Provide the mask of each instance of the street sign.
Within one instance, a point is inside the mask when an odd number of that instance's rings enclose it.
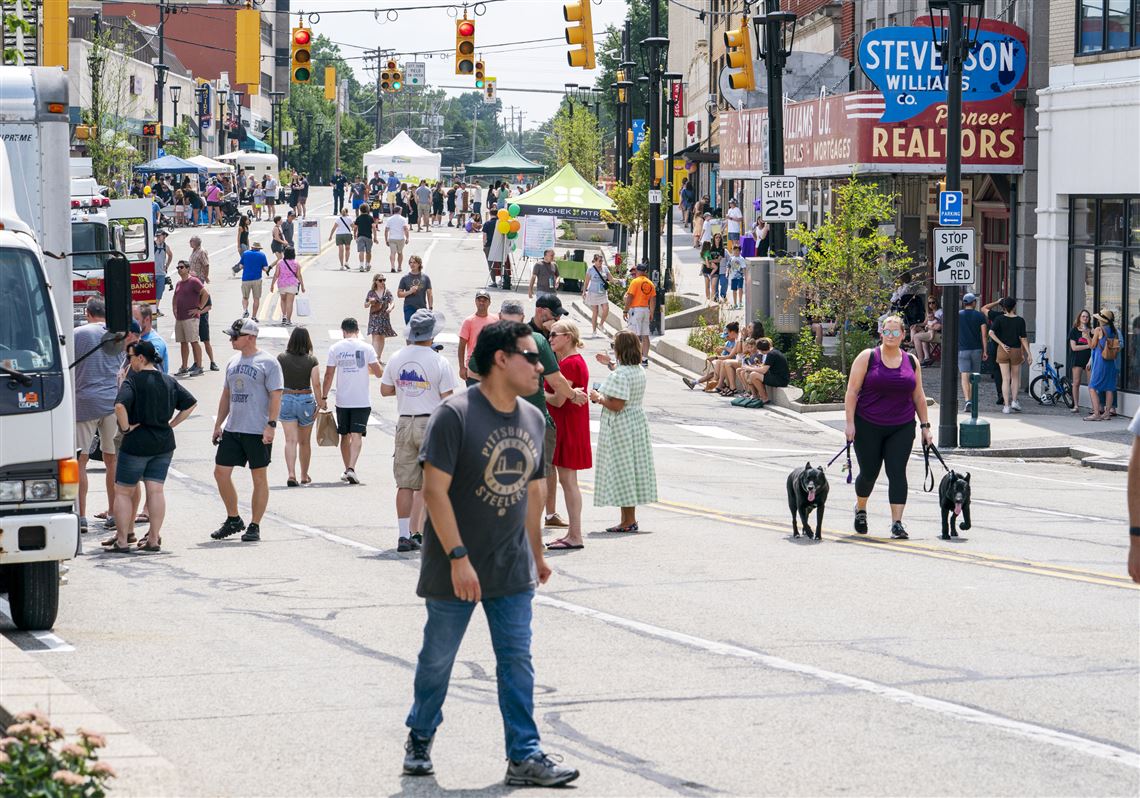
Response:
[[[933,232],[934,236],[935,284],[939,286],[968,286],[974,284],[976,275],[975,262],[975,230],[971,228],[935,228]]]
[[[953,191],[941,191],[939,195],[939,226],[961,226],[963,219],[963,191],[957,190]]]
[[[164,157],[166,154],[165,148],[161,147],[157,147],[157,154],[156,152],[157,157]]]
[[[650,189],[648,192],[648,200],[649,204],[662,204],[662,191],[658,190]]]
[[[403,66],[405,81],[407,85],[414,86],[422,86],[426,84],[426,66],[425,62],[407,62]]]
[[[798,180],[796,176],[776,175],[761,176],[760,185],[761,215],[764,222],[791,223],[796,222],[798,194]]]
[[[283,146],[292,146],[294,143],[294,131],[290,130],[283,130],[280,132],[281,144]]]
[[[645,130],[646,122],[644,118],[634,118],[632,121],[633,140],[632,151],[633,156],[637,154],[645,138]]]

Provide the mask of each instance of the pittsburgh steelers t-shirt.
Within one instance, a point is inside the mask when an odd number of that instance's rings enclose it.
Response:
[[[535,588],[537,576],[525,526],[528,483],[544,476],[543,449],[545,422],[541,411],[525,401],[519,400],[511,413],[502,413],[495,409],[476,386],[444,400],[429,421],[419,460],[453,476],[449,495],[464,546],[480,582],[482,598],[495,598]],[[418,596],[435,599],[455,599],[449,559],[437,537],[430,515],[425,527],[421,571],[417,589]]]

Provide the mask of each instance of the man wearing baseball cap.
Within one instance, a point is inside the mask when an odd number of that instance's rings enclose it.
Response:
[[[626,328],[639,337],[642,351],[642,366],[647,368],[650,340],[650,308],[656,296],[656,289],[653,283],[645,274],[645,264],[635,264],[631,268],[632,279],[624,297]]]
[[[284,388],[283,372],[276,358],[257,347],[259,325],[251,319],[237,319],[226,331],[236,352],[225,368],[225,379],[212,440],[217,447],[214,476],[227,513],[226,521],[210,536],[217,541],[243,531],[241,539],[247,542],[260,541],[260,522],[267,506],[269,493],[267,472]],[[254,488],[251,503],[251,520],[248,527],[239,516],[238,497],[231,474],[235,466],[249,467]]]
[[[977,297],[973,292],[967,292],[962,297],[962,308],[959,312],[958,337],[958,365],[961,375],[961,383],[965,401],[965,412],[971,412],[970,374],[980,373],[983,361],[987,360],[983,342],[987,339],[987,320],[985,315],[976,309]]]
[[[479,334],[484,327],[499,320],[498,315],[489,313],[491,301],[490,293],[485,289],[480,289],[475,292],[475,313],[467,317],[460,326],[457,353],[459,368],[459,376],[469,386],[478,381],[470,378],[467,367],[467,358],[474,349]]]
[[[536,301],[535,312],[529,324],[535,334],[546,338],[551,325],[569,313],[563,306],[558,296],[552,293],[542,293]]]

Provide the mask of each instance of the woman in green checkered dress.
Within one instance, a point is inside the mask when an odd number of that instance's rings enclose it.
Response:
[[[641,357],[640,341],[632,332],[622,330],[614,339],[614,350],[617,360],[616,366],[604,352],[597,359],[614,369],[599,390],[590,390],[590,400],[603,406],[595,461],[595,506],[621,506],[621,521],[619,525],[608,528],[606,532],[637,532],[636,506],[657,501],[656,482],[648,424],[642,405],[646,382],[645,372],[640,365]]]

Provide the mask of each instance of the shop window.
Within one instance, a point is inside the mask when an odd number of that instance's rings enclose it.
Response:
[[[1096,274],[1095,263],[1095,249],[1074,249],[1071,254],[1072,270],[1072,276],[1070,288],[1070,308],[1069,317],[1074,318],[1083,308],[1095,313],[1095,278]]]
[[[1124,212],[1125,204],[1123,199],[1105,199],[1100,202],[1099,215],[1099,234],[1097,243],[1112,246],[1124,246],[1125,218]]]
[[[1073,232],[1071,241],[1075,245],[1096,244],[1096,209],[1095,200],[1083,198],[1073,199],[1071,210],[1071,217]]]
[[[1126,352],[1125,371],[1125,380],[1121,383],[1128,391],[1140,391],[1140,310],[1135,299],[1128,311],[1122,314],[1120,320],[1121,333],[1125,335]],[[1130,256],[1127,283],[1128,297],[1140,297],[1140,254]]]
[[[1140,44],[1140,0],[1075,0],[1078,4],[1077,53],[1092,53],[1110,51],[1127,50]]]

